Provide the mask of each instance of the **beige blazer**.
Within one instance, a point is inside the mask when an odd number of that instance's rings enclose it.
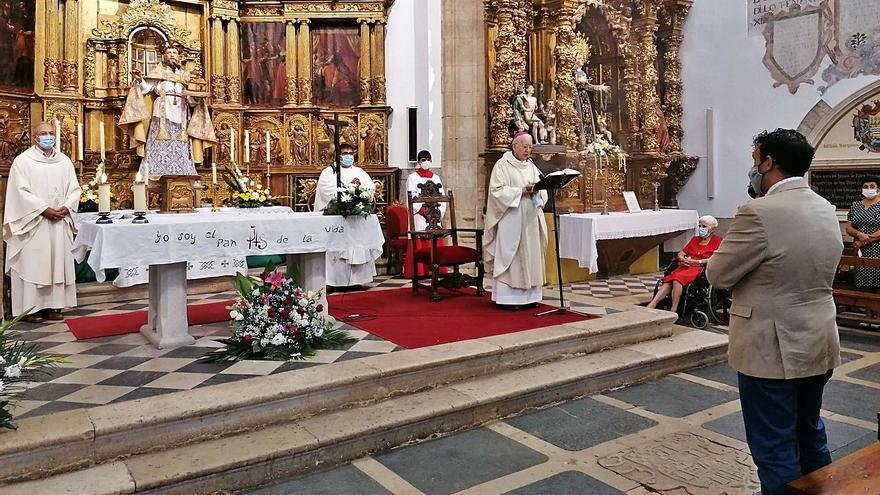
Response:
[[[836,321],[836,309],[832,296],[832,283],[843,248],[842,237],[834,206],[811,190],[803,178],[782,184],[768,196],[755,199],[740,207],[724,240],[707,265],[707,278],[714,287],[733,290],[729,336],[729,362],[735,370],[753,377],[791,379],[822,374],[840,364],[839,339]]]

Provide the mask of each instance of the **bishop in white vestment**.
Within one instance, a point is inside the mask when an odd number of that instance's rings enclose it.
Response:
[[[15,158],[11,167],[6,193],[3,238],[6,243],[6,273],[11,277],[12,313],[18,315],[32,307],[28,320],[38,322],[45,318],[61,320],[60,309],[76,306],[76,296],[74,262],[71,249],[76,228],[74,216],[80,200],[80,188],[73,165],[68,157],[55,148],[54,126],[48,123],[40,123],[35,130],[34,139],[36,144]]]
[[[533,146],[531,137],[525,133],[520,133],[513,139],[511,151],[506,152],[495,164],[490,177],[484,235],[484,255],[487,271],[493,278],[492,298],[497,304],[515,308],[537,304],[542,300],[542,287],[545,283],[545,253],[548,240],[547,229],[542,208],[547,199],[546,191],[532,192],[531,187],[540,180],[540,172],[529,158]]]
[[[375,264],[376,253],[366,248],[351,248],[346,250],[327,252],[326,261],[326,285],[334,287],[345,287],[361,285],[370,283],[377,274]],[[320,174],[315,195],[314,211],[323,212],[330,202],[337,198],[337,183],[336,174],[333,166],[328,166]],[[368,185],[372,184],[372,180],[365,170],[353,164],[355,160],[354,149],[350,146],[344,144],[340,146],[341,182],[344,186],[357,179],[361,184]]]

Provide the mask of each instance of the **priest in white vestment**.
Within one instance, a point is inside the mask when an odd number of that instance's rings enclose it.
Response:
[[[540,180],[540,172],[529,158],[533,147],[532,138],[526,133],[519,133],[512,141],[511,150],[505,153],[495,164],[490,177],[484,235],[484,255],[487,271],[493,278],[492,300],[508,309],[534,306],[542,300],[542,287],[545,283],[545,253],[548,240],[547,229],[542,208],[547,199],[547,191],[533,191],[532,186]]]
[[[436,191],[441,196],[445,194],[440,176],[431,170],[432,164],[432,156],[428,150],[420,150],[417,156],[418,166],[415,172],[411,173],[407,180],[407,191],[416,197]],[[427,221],[424,215],[426,211],[422,203],[413,203],[413,230],[420,231],[426,229]],[[407,244],[407,248],[403,276],[409,279],[412,275],[411,244]],[[427,239],[416,238],[416,249],[426,249],[431,245]],[[429,274],[429,266],[419,262],[417,269],[419,275]],[[447,203],[439,203],[439,209],[441,218],[446,215]],[[438,242],[438,246],[445,245],[441,238]],[[447,268],[440,268],[441,273],[445,273]],[[433,185],[428,185],[429,181]]]
[[[376,275],[375,260],[381,253],[375,253],[371,250],[364,248],[351,248],[346,250],[327,252],[326,259],[326,285],[333,287],[346,287],[363,285],[371,282]],[[351,145],[341,144],[340,152],[341,183],[343,187],[357,179],[361,184],[369,185],[373,182],[367,172],[355,165],[355,150]],[[318,180],[314,204],[314,211],[323,212],[330,202],[337,198],[337,180],[335,171],[333,166],[328,166],[321,173]]]
[[[71,249],[76,228],[74,216],[80,200],[80,188],[71,159],[55,148],[55,127],[45,121],[37,126],[34,133],[34,145],[15,158],[11,167],[7,186],[3,227],[3,238],[6,243],[6,273],[11,277],[12,313],[17,316],[32,308],[26,321],[39,322],[44,319],[62,320],[61,309],[76,306],[76,293],[74,263]]]

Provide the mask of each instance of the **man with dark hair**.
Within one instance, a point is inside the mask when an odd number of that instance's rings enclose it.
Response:
[[[831,462],[823,421],[820,417],[823,389],[840,360],[835,304],[832,297],[832,284],[843,246],[835,207],[810,189],[803,177],[811,163],[814,151],[803,135],[793,130],[779,129],[757,135],[754,141],[753,166],[749,173],[750,187],[761,196],[740,207],[722,244],[709,261],[706,272],[711,285],[721,289],[733,288],[729,337],[729,362],[738,372],[740,399],[748,444],[757,467],[763,494],[783,494],[786,484]]]

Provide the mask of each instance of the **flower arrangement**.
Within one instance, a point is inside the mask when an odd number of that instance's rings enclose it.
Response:
[[[374,213],[375,205],[375,189],[372,184],[368,185],[362,184],[360,180],[355,178],[348,185],[337,188],[337,192],[341,193],[339,198],[331,200],[324,211],[324,215],[340,215],[344,217],[353,216],[368,216]]]
[[[274,205],[276,198],[272,196],[268,187],[264,188],[262,184],[256,182],[243,174],[236,164],[233,169],[227,168],[228,172],[222,176],[232,193],[231,197],[223,202],[227,205],[242,208],[255,208]]]
[[[259,277],[249,277],[239,274],[236,280],[236,287],[240,296],[229,309],[234,328],[232,337],[218,341],[226,346],[206,354],[200,359],[209,362],[250,359],[263,360],[302,360],[314,355],[318,348],[347,344],[355,341],[346,332],[334,329],[325,316],[325,309],[320,302],[321,292],[305,291],[297,285],[293,276],[275,270],[274,266],[269,266]]]
[[[94,179],[81,188],[81,194],[77,211],[81,213],[86,212],[97,212],[99,208],[98,203],[98,179],[96,175]],[[115,194],[111,191],[110,196],[112,204],[116,199]]]
[[[608,141],[604,136],[597,135],[592,143],[587,145],[584,151],[597,157],[597,169],[600,168],[602,158],[616,158],[618,164],[618,168],[626,172],[626,160],[627,154],[621,147]]]
[[[12,420],[11,408],[24,392],[25,388],[17,384],[25,382],[33,381],[36,375],[42,373],[48,373],[49,368],[66,361],[61,358],[40,354],[36,344],[24,342],[20,338],[17,332],[12,332],[11,328],[30,312],[26,312],[12,320],[8,320],[0,324],[0,428],[17,429]]]

